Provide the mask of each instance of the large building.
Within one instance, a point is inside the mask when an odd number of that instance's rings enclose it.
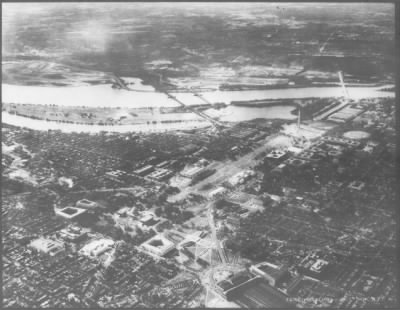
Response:
[[[147,165],[143,167],[134,171],[135,173],[141,175],[139,176],[144,176],[148,174],[153,171],[154,171],[154,167],[151,165]]]
[[[250,177],[255,175],[255,172],[251,170],[244,170],[246,171],[242,171],[229,178],[228,183],[230,183],[230,185],[235,186],[241,184],[242,184],[250,178]]]
[[[260,276],[254,277],[245,271],[233,275],[228,278],[217,283],[216,291],[228,300],[233,302],[244,308],[293,308],[293,305],[288,302],[285,294],[271,286]]]
[[[142,216],[139,221],[140,221],[140,228],[147,230],[148,230],[154,227],[159,223],[160,223],[161,219],[160,219],[153,214],[149,212],[144,212],[143,211]]]
[[[74,207],[69,207],[71,206],[60,209],[55,209],[55,214],[63,218],[68,219],[75,219],[84,213],[85,213],[89,210],[86,209]]]
[[[298,267],[298,271],[303,274],[307,276],[311,277],[317,280],[323,280],[326,276],[328,272],[330,267],[329,262],[321,258],[316,254],[315,253],[311,253],[301,261]]]
[[[64,244],[61,242],[50,239],[44,238],[40,238],[33,240],[28,246],[32,248],[39,252],[50,255],[51,256],[55,256],[59,254],[64,252],[65,248],[64,249]]]
[[[216,291],[228,300],[233,302],[244,308],[293,308],[293,305],[288,302],[285,294],[271,286],[261,277],[259,276],[254,277],[246,272],[241,272],[231,276],[227,279],[220,281],[217,285]]]
[[[250,286],[259,281],[259,278],[251,276],[248,272],[245,271],[230,275],[228,278],[221,281],[217,283],[216,287],[216,291],[224,297],[229,301],[236,297],[237,292],[238,292],[246,286]]]
[[[69,227],[63,229],[58,233],[60,238],[66,242],[74,251],[77,251],[79,246],[86,240],[87,240],[87,234],[89,230],[75,226],[67,226]]]
[[[181,172],[180,174],[185,177],[192,179],[196,177],[202,173],[204,170],[205,172],[205,167],[199,166],[194,166],[190,168]]]
[[[226,194],[228,190],[224,187],[221,186],[209,192],[208,197],[211,199],[216,199],[222,197]]]
[[[140,247],[150,253],[161,257],[163,256],[175,248],[175,244],[161,235],[156,235],[142,244]]]
[[[267,262],[263,262],[256,265],[251,266],[250,268],[250,272],[255,275],[261,276],[262,277],[272,286],[279,286],[289,275],[289,273],[286,268],[272,264]]]
[[[288,302],[287,296],[285,294],[271,286],[267,283],[261,278],[256,277],[252,282],[245,286],[241,289],[236,291],[231,297],[231,300],[238,305],[243,308],[271,308],[275,309],[282,308],[292,309],[295,305]]]
[[[91,201],[87,199],[83,199],[76,202],[76,207],[86,209],[95,209],[100,206],[99,205],[99,204],[93,201]]]
[[[91,258],[96,258],[102,254],[110,250],[111,250],[114,245],[114,241],[110,239],[106,239],[102,238],[103,239],[98,239],[91,241],[82,248],[79,252],[81,254],[85,256],[87,256]]]
[[[157,168],[157,169],[149,174],[148,177],[152,178],[158,181],[161,181],[166,179],[172,176],[174,172],[168,169],[162,168]]]
[[[77,242],[81,241],[86,238],[88,230],[88,229],[81,228],[77,226],[69,226],[66,228],[62,229],[59,233],[61,238],[66,241],[71,242]]]
[[[355,108],[348,106],[347,106],[335,112],[328,117],[328,120],[335,121],[333,122],[343,123],[353,118],[354,118],[363,112],[363,110],[361,109]]]

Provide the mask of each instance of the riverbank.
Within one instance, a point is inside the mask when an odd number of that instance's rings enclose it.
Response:
[[[102,132],[113,132],[117,133],[138,132],[164,132],[172,130],[184,130],[209,127],[210,123],[201,119],[197,120],[189,120],[185,121],[181,120],[172,121],[167,123],[156,123],[128,125],[102,125],[94,124],[90,125],[59,122],[34,119],[17,115],[13,115],[3,111],[2,114],[2,123],[18,127],[41,131],[58,130],[68,133],[77,132],[84,132],[96,134]]]
[[[261,99],[263,100],[259,100],[239,101],[232,101],[231,104],[233,106],[252,107],[256,107],[261,108],[259,107],[279,106],[286,106],[284,105],[292,106],[297,106],[296,102],[285,100],[286,99],[280,100],[275,100]],[[316,98],[304,98],[304,100],[314,99]]]
[[[117,132],[121,133],[134,131],[139,132],[158,132],[178,130],[189,130],[211,126],[210,122],[194,113],[187,112],[183,113],[171,112],[173,113],[160,113],[160,109],[152,109],[148,110],[144,109],[98,109],[92,108],[87,111],[84,118],[78,112],[74,117],[70,112],[67,121],[62,114],[67,111],[61,112],[67,107],[59,107],[58,112],[49,112],[55,114],[55,116],[45,115],[49,111],[37,114],[33,117],[22,114],[9,113],[3,109],[2,115],[3,123],[16,126],[29,128],[35,130],[60,130],[66,132],[89,132],[93,133],[102,131]],[[280,106],[255,108],[239,107],[230,105],[224,108],[210,108],[202,110],[204,114],[219,121],[229,123],[248,121],[259,118],[270,120],[273,119],[292,120],[297,117],[292,113],[293,107],[289,106]],[[102,120],[102,115],[108,119],[106,122]],[[137,116],[132,116],[135,112]],[[84,111],[80,108],[80,112]]]
[[[118,132],[127,132],[132,131],[143,132],[191,129],[210,126],[210,122],[191,113],[190,109],[201,109],[207,116],[215,118],[223,122],[238,122],[251,120],[257,118],[294,120],[296,116],[294,110],[299,103],[315,98],[322,99],[343,97],[343,91],[342,87],[322,88],[324,87],[257,91],[218,91],[199,93],[174,93],[170,96],[164,93],[155,92],[139,92],[120,89],[114,89],[107,85],[72,87],[42,87],[2,84],[3,105],[28,105],[43,111],[42,115],[35,113],[21,113],[17,111],[20,115],[16,115],[10,110],[3,111],[3,122],[11,125],[27,127],[36,130],[61,130],[67,132],[99,132],[103,131]],[[382,87],[347,88],[350,99],[356,100],[366,98],[394,97],[394,92],[382,91],[392,85],[380,86]],[[86,108],[89,112],[94,109],[98,115],[99,119],[95,121],[86,115]],[[103,112],[114,108],[111,122]],[[74,119],[65,119],[63,113],[75,113]],[[46,111],[45,105],[55,107],[57,111]],[[141,116],[131,109],[144,109]],[[173,97],[186,106],[179,104]],[[283,102],[292,103],[297,104],[282,104]],[[241,107],[234,103],[240,102]],[[77,115],[74,110],[79,110]],[[55,118],[55,121],[47,121]]]

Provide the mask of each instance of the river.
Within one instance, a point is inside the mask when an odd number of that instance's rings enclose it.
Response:
[[[180,105],[163,93],[157,92],[148,92],[130,91],[112,88],[108,85],[81,86],[71,87],[39,86],[28,86],[20,85],[2,84],[2,102],[13,103],[23,103],[68,106],[109,107],[172,107]],[[231,101],[244,100],[267,99],[297,98],[318,97],[324,98],[329,97],[339,97],[343,95],[342,87],[307,87],[305,88],[292,88],[286,89],[264,90],[224,91],[212,91],[200,93],[210,103],[223,102],[229,105]],[[378,90],[384,86],[379,87],[347,87],[350,98],[356,99],[365,98],[372,98],[389,96],[394,97],[394,92],[383,92]],[[205,102],[198,97],[190,93],[171,93],[178,99],[187,105],[205,104]]]
[[[165,94],[157,92],[143,92],[114,89],[109,85],[81,86],[69,87],[31,86],[2,84],[2,102],[13,103],[24,103],[49,105],[98,107],[123,107],[127,108],[152,107],[175,107],[180,105]],[[37,130],[58,129],[68,132],[75,131],[95,132],[104,131],[124,132],[135,131],[159,131],[196,128],[208,126],[208,122],[187,120],[179,123],[160,123],[156,124],[103,126],[93,125],[80,125],[50,122],[42,120],[34,120],[23,117],[3,113],[3,123],[19,126],[23,123],[25,127]],[[329,97],[339,97],[343,95],[342,87],[309,87],[301,88],[266,90],[224,91],[212,91],[200,93],[210,103],[223,102],[229,105],[231,101],[244,100],[267,99],[301,98],[318,97],[324,98]],[[258,108],[248,107],[229,106],[220,110],[208,109],[206,113],[223,121],[244,121],[259,118],[274,119],[272,118],[295,119],[294,115],[290,113],[294,108],[290,106],[275,106]],[[394,97],[394,92],[385,92],[378,89],[389,86],[379,87],[351,87],[347,88],[350,98],[355,99],[385,97]],[[187,105],[205,104],[205,101],[191,93],[171,93],[178,99]]]

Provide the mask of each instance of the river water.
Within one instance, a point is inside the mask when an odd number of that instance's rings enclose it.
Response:
[[[165,94],[157,92],[148,92],[130,91],[112,88],[108,85],[83,86],[69,87],[41,86],[31,86],[2,84],[2,102],[15,103],[25,103],[50,105],[73,106],[104,107],[168,107],[179,106],[179,104]],[[331,97],[339,97],[343,95],[342,87],[308,87],[302,88],[263,90],[225,91],[214,91],[200,93],[206,100],[212,103],[221,102],[228,104],[232,101],[241,100],[268,99],[295,98],[320,97],[322,98]],[[394,96],[394,92],[385,92],[379,91],[380,87],[348,87],[349,96],[354,99]],[[186,105],[206,104],[198,97],[190,93],[171,93]]]
[[[13,103],[24,103],[49,105],[98,107],[123,107],[128,108],[151,107],[175,107],[180,105],[163,93],[155,92],[143,92],[114,89],[109,85],[82,86],[72,87],[32,86],[2,84],[2,102]],[[209,122],[189,121],[179,123],[107,126],[67,124],[33,120],[3,113],[3,122],[18,126],[22,124],[26,127],[38,130],[57,129],[69,132],[76,131],[98,132],[103,130],[119,132],[140,131],[159,131],[196,128],[208,126]],[[322,98],[343,96],[342,87],[309,87],[303,88],[268,90],[220,91],[201,92],[202,97],[210,103],[223,102],[229,105],[231,101],[244,100],[298,98],[318,97]],[[258,118],[272,119],[276,118],[287,119],[292,119],[296,117],[290,112],[295,108],[290,106],[275,106],[258,108],[248,107],[229,106],[220,110],[208,109],[206,113],[223,121],[243,121]],[[363,98],[394,97],[394,92],[383,92],[378,89],[389,86],[379,87],[351,87],[347,88],[350,98],[357,99]],[[171,93],[186,105],[206,104],[204,100],[190,93]]]

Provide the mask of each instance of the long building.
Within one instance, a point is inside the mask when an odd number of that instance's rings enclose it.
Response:
[[[288,302],[287,296],[278,290],[271,286],[266,282],[258,277],[258,280],[253,282],[252,285],[248,285],[238,290],[231,296],[231,300],[240,306],[244,308],[294,308],[294,305]]]
[[[264,262],[259,264],[251,266],[250,268],[250,272],[255,275],[263,277],[271,286],[278,286],[284,279],[288,277],[289,273],[285,268],[266,262]]]

